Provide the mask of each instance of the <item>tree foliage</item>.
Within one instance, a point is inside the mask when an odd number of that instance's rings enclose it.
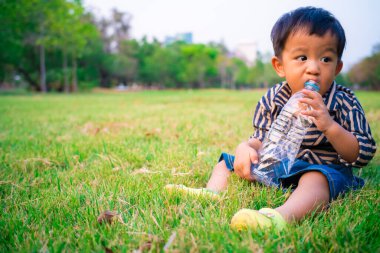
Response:
[[[252,65],[248,65],[242,60],[233,56],[223,44],[214,43],[204,44],[189,44],[179,41],[166,45],[154,39],[150,42],[145,38],[138,40],[130,38],[131,21],[132,15],[113,9],[111,17],[98,19],[91,13],[84,9],[80,0],[0,0],[0,20],[2,27],[0,34],[0,85],[14,86],[19,82],[24,83],[29,89],[43,91],[51,90],[69,92],[96,86],[111,87],[122,84],[127,85],[138,84],[150,87],[185,88],[204,88],[211,87],[234,88],[265,87],[281,81],[271,66],[269,55],[258,54],[256,62]],[[375,48],[374,54],[354,66],[347,75],[341,74],[337,79],[345,84],[357,83],[364,87],[379,89],[380,77],[380,45]]]
[[[374,46],[373,55],[366,58],[352,67],[348,74],[348,78],[352,83],[359,84],[363,87],[371,89],[375,89],[380,90],[380,44]]]
[[[69,91],[69,76],[74,77],[71,83],[76,84],[76,69],[70,74],[68,67],[68,57],[72,59],[72,67],[76,67],[77,58],[83,54],[89,42],[97,33],[97,28],[88,20],[89,16],[84,10],[79,1],[49,0],[5,0],[1,1],[0,16],[0,21],[3,25],[4,29],[0,29],[0,46],[6,50],[1,50],[0,56],[1,66],[0,74],[3,81],[11,81],[16,73],[22,75],[32,89],[46,91],[46,78],[49,83],[50,88],[54,87],[62,90],[60,84],[57,88],[56,82],[63,80],[65,81],[65,90]]]

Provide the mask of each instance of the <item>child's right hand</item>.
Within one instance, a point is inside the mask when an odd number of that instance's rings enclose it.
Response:
[[[246,142],[242,142],[244,143],[239,144],[236,150],[235,156],[234,167],[234,172],[239,176],[250,181],[253,181],[254,179],[251,175],[251,164],[257,164],[259,159],[258,152],[253,148]]]

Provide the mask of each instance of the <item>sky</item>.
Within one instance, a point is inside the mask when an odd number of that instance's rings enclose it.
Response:
[[[132,16],[131,23],[131,38],[141,39],[144,35],[150,40],[154,37],[163,42],[166,36],[173,36],[179,33],[191,32],[193,36],[193,43],[223,42],[229,50],[234,50],[237,45],[244,43],[256,43],[259,51],[263,53],[269,52],[273,54],[270,33],[273,25],[282,14],[302,6],[309,6],[322,7],[334,14],[345,29],[347,42],[343,58],[344,66],[343,71],[347,71],[351,66],[372,53],[373,46],[380,43],[380,1],[376,0],[303,0],[267,0],[263,1],[245,0],[83,0],[85,8],[99,17],[109,17],[112,9],[116,8],[120,11],[127,12]]]

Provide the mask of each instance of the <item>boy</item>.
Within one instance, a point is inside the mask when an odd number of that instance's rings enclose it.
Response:
[[[362,179],[353,176],[351,167],[364,167],[374,157],[376,146],[362,108],[352,91],[340,85],[336,84],[334,80],[343,67],[342,56],[345,45],[345,33],[339,21],[330,13],[324,9],[312,7],[303,7],[285,14],[277,21],[272,30],[271,35],[275,55],[272,59],[272,65],[279,76],[285,79],[284,83],[277,84],[268,91],[258,103],[253,120],[254,132],[247,142],[243,142],[236,148],[236,157],[223,153],[218,163],[215,167],[206,188],[194,189],[179,185],[167,185],[166,190],[171,191],[179,191],[187,194],[206,195],[215,198],[219,197],[218,192],[227,188],[227,180],[232,171],[242,178],[253,181],[251,174],[251,164],[257,164],[259,157],[258,152],[272,124],[292,94],[301,91],[306,96],[299,101],[309,105],[313,110],[300,112],[313,120],[312,126],[308,129],[295,162],[288,175],[281,176],[279,180],[283,187],[293,186],[294,190],[284,204],[274,209],[266,208],[258,210],[242,209],[235,214],[231,221],[231,227],[238,230],[275,227],[277,229],[283,229],[287,223],[300,220],[308,214],[313,212],[322,210],[328,203],[349,190],[361,188],[364,183]],[[317,82],[320,86],[319,93],[304,89],[304,83],[309,80]]]

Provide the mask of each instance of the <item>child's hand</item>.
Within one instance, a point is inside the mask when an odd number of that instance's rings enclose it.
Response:
[[[234,171],[239,177],[252,181],[255,179],[251,176],[251,164],[257,164],[259,159],[257,151],[253,148],[249,146],[247,142],[240,143],[236,150],[234,165]]]
[[[332,119],[326,106],[323,101],[322,97],[319,93],[305,89],[303,89],[302,92],[307,97],[299,99],[299,102],[304,103],[311,106],[313,110],[306,111],[306,110],[301,111],[301,115],[302,114],[306,116],[310,116],[311,119],[318,129],[319,130],[324,133],[325,132],[334,124],[334,120]]]

